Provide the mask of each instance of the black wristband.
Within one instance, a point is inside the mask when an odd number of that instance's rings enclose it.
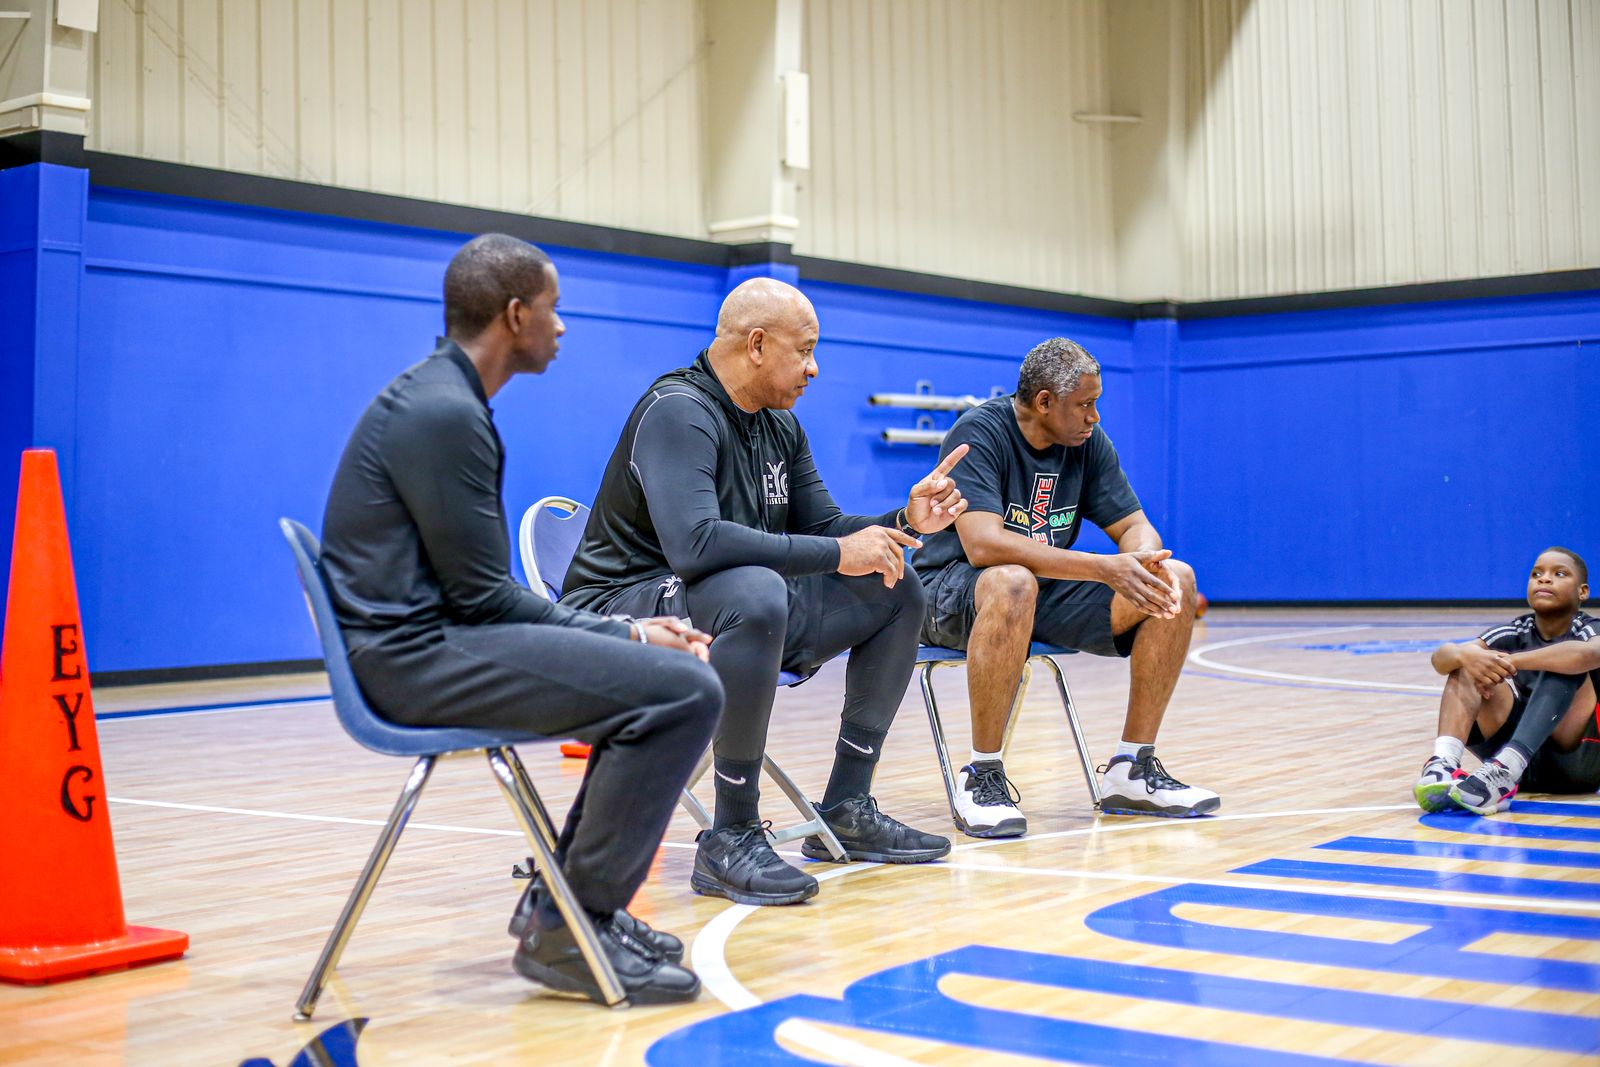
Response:
[[[923,535],[910,524],[909,521],[906,508],[902,507],[897,513],[895,520],[896,527],[903,533],[920,539]]]

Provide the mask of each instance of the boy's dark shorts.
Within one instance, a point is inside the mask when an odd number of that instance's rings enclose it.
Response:
[[[1526,793],[1587,794],[1600,790],[1600,706],[1589,719],[1582,738],[1576,748],[1567,752],[1558,751],[1552,742],[1546,742],[1533,756],[1521,781],[1521,791]],[[1475,722],[1470,729],[1466,747],[1481,759],[1490,759],[1510,741],[1526,707],[1527,698],[1518,694],[1505,722],[1492,737],[1485,738]]]
[[[1036,606],[1032,639],[1092,654],[1113,657],[1130,656],[1138,626],[1118,636],[1111,632],[1111,602],[1114,592],[1110,586],[1098,582],[1038,579],[1039,595]],[[975,618],[975,589],[982,570],[958,559],[924,580],[928,606],[922,632],[923,643],[965,651]]]

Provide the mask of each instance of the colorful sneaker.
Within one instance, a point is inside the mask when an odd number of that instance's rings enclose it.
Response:
[[[1207,814],[1220,808],[1220,798],[1214,792],[1182,783],[1169,775],[1154,754],[1154,746],[1142,746],[1136,756],[1120,755],[1114,757],[1103,768],[1101,812],[1109,814],[1145,815],[1182,818]]]
[[[1001,760],[985,760],[966,765],[960,769],[956,797],[956,827],[967,835],[980,838],[999,838],[1021,836],[1026,833],[1026,819],[1019,807],[1020,793],[1006,776]]]
[[[1413,788],[1413,794],[1416,802],[1423,811],[1432,813],[1448,810],[1454,807],[1449,794],[1452,784],[1468,775],[1459,766],[1435,754],[1427,760],[1420,776]]]
[[[1480,815],[1491,815],[1507,810],[1518,789],[1518,781],[1498,760],[1489,759],[1476,771],[1457,780],[1448,791],[1448,799],[1460,807]]]
[[[818,814],[834,832],[846,853],[845,862],[862,861],[889,863],[920,863],[938,859],[950,853],[951,844],[948,838],[918,831],[886,815],[879,810],[875,798],[865,795],[837,802],[832,808],[817,808]],[[829,861],[833,859],[820,838],[814,835],[803,839],[801,853],[811,859]]]
[[[752,821],[718,829],[701,831],[697,838],[698,844],[690,886],[696,893],[721,897],[746,905],[778,905],[798,903],[815,896],[819,888],[815,877],[789,864],[773,850],[767,836],[772,823]]]

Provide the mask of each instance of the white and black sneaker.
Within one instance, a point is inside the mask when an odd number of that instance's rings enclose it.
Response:
[[[980,838],[999,838],[1021,836],[1027,832],[1026,818],[1019,809],[1020,793],[1006,776],[1001,760],[985,760],[968,764],[960,769],[955,800],[957,828],[967,835]]]
[[[1142,746],[1136,756],[1116,755],[1103,768],[1101,812],[1109,814],[1144,815],[1181,818],[1208,814],[1220,808],[1220,798],[1214,792],[1182,783],[1169,775],[1154,754],[1154,746]]]

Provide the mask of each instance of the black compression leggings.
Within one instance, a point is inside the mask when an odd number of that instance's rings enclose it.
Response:
[[[779,669],[805,673],[849,649],[843,721],[874,731],[888,731],[912,672],[925,604],[922,586],[910,568],[892,590],[885,588],[879,576],[816,575],[787,580],[765,566],[740,566],[717,572],[693,583],[653,582],[634,587],[608,603],[605,610],[636,615],[687,614],[696,626],[713,635],[711,662],[726,692],[725,711],[713,746],[717,758],[758,762],[763,756]]]

